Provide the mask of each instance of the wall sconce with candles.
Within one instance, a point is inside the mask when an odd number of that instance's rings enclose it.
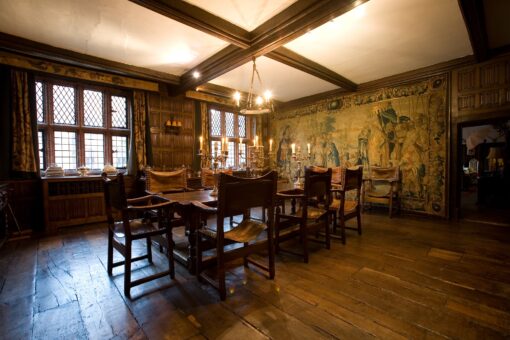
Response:
[[[164,124],[165,133],[178,135],[180,132],[182,128],[182,121],[177,120],[176,121],[172,115]]]
[[[291,147],[292,154],[291,159],[292,161],[296,162],[296,179],[294,183],[294,187],[297,188],[302,188],[303,186],[302,175],[301,177],[302,171],[302,162],[305,161],[309,161],[311,158],[311,144],[307,142],[307,155],[302,155],[301,152],[301,148],[298,144],[296,153],[296,144],[292,142]]]

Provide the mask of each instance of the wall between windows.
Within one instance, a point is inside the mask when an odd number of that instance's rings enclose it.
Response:
[[[276,142],[275,162],[281,175],[291,177],[295,175],[295,162],[291,161],[291,144],[295,143],[303,155],[307,153],[307,142],[311,145],[311,160],[304,163],[330,167],[362,165],[366,174],[370,166],[400,166],[402,180],[401,191],[402,209],[424,213],[443,217],[447,217],[447,192],[446,181],[448,170],[447,154],[448,150],[448,75],[444,74],[403,86],[382,88],[374,91],[344,95],[321,100],[296,108],[274,113],[270,120],[269,134]]]
[[[148,107],[150,131],[152,150],[152,166],[157,169],[168,170],[179,168],[183,166],[191,168],[193,164],[194,156],[197,152],[194,149],[196,141],[195,134],[195,105],[194,100],[188,99],[181,96],[173,97],[169,96],[164,93],[149,92],[148,95]],[[166,126],[170,124],[175,126]]]

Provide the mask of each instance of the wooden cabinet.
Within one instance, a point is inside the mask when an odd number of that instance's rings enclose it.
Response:
[[[103,182],[101,176],[88,176],[80,177],[68,176],[70,177],[46,178],[42,178],[43,192],[43,198],[45,222],[45,233],[52,233],[56,232],[58,228],[89,223],[106,221],[103,190]]]

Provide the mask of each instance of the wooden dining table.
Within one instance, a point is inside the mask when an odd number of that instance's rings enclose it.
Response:
[[[196,213],[191,202],[196,201],[213,206],[217,203],[217,196],[211,196],[211,190],[197,190],[195,191],[191,191],[175,193],[163,194],[162,196],[172,201],[178,202],[177,207],[178,213],[183,219],[185,223],[185,236],[186,240],[185,244],[177,244],[174,248],[174,258],[180,263],[187,267],[191,273],[195,273],[196,257],[196,231],[201,225],[201,216]],[[293,183],[279,181],[277,185],[277,192],[283,192],[293,189]]]

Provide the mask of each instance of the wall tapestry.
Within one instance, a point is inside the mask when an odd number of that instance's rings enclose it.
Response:
[[[315,164],[329,167],[363,165],[366,175],[370,166],[400,166],[402,176],[401,191],[402,209],[416,211],[446,217],[445,207],[447,140],[447,79],[445,75],[410,85],[383,89],[369,93],[357,94],[328,99],[295,109],[276,113],[271,117],[270,126],[271,135],[276,141],[275,161],[279,172],[282,176],[292,178],[296,172],[296,163],[291,160],[291,144],[296,142],[296,147],[304,156],[307,151],[307,143],[311,144],[310,160],[303,163],[307,165]]]

